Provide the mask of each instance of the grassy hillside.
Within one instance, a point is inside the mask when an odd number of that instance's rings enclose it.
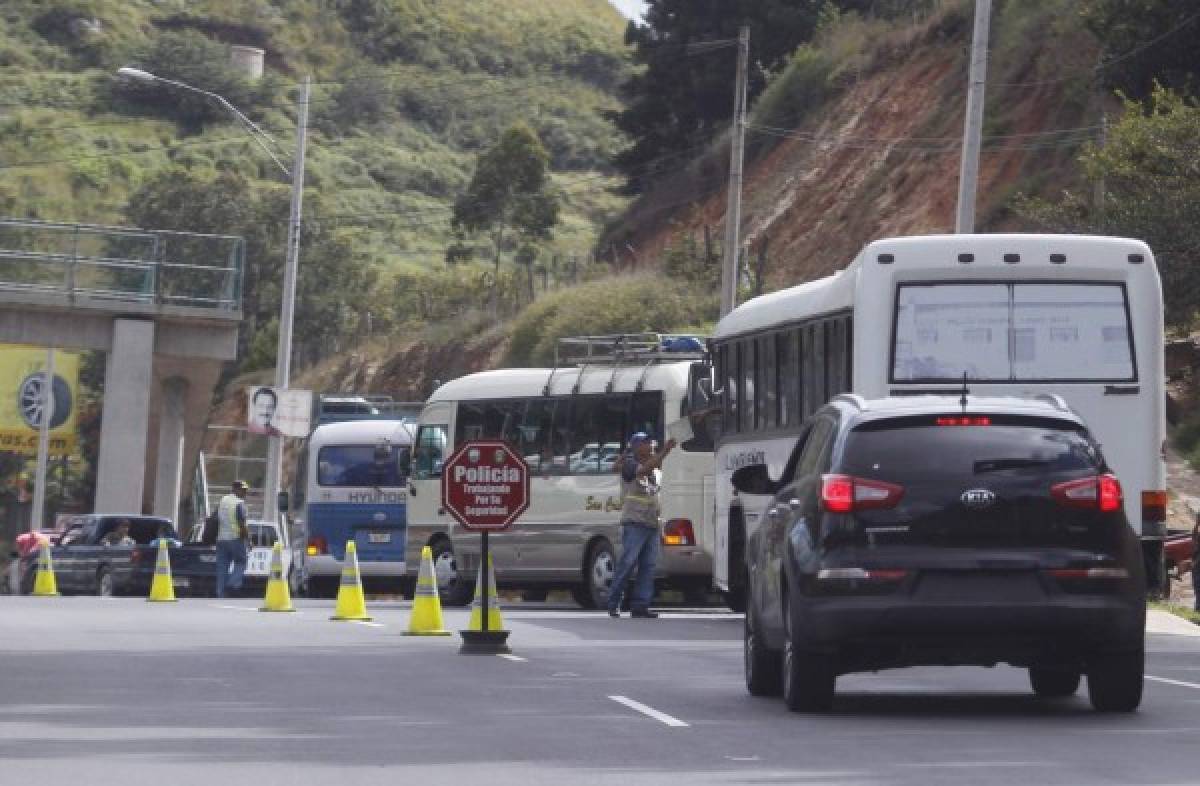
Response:
[[[450,204],[470,178],[475,154],[518,119],[539,131],[565,197],[564,220],[547,253],[583,253],[592,245],[596,225],[622,206],[608,194],[603,166],[620,142],[599,113],[616,105],[614,90],[626,67],[621,40],[624,21],[604,0],[292,0],[7,0],[0,7],[0,215],[122,224],[130,195],[164,168],[177,165],[194,172],[236,171],[266,186],[282,179],[276,167],[222,110],[198,96],[129,87],[112,78],[117,67],[132,64],[222,93],[291,150],[298,78],[314,75],[307,185],[319,194],[322,211],[308,216],[332,226],[360,253],[387,271],[440,264],[448,239]],[[248,83],[227,65],[229,44],[257,45],[266,51],[266,79]]]

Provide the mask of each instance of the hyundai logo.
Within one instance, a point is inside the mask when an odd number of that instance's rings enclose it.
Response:
[[[960,498],[964,506],[973,509],[983,509],[991,506],[996,502],[996,497],[995,493],[987,489],[971,489],[963,492]]]

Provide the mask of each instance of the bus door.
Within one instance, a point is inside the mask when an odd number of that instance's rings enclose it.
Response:
[[[449,438],[450,430],[453,426],[455,405],[450,402],[440,402],[427,405],[422,414],[413,448],[412,470],[409,479],[407,573],[415,574],[419,567],[421,550],[436,534],[448,532],[452,519],[442,506],[441,487],[442,467],[452,449]]]

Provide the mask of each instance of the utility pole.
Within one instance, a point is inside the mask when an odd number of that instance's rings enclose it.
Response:
[[[991,0],[975,0],[975,17],[969,71],[969,80],[960,173],[960,179],[955,232],[961,234],[974,232],[982,128],[985,103],[987,62],[991,8]]]
[[[305,153],[311,77],[306,77],[302,85],[297,110],[296,144],[291,175],[291,198],[284,279],[276,361],[275,386],[279,391],[287,389],[290,382],[290,368],[298,260],[300,244],[303,190],[305,169]],[[283,456],[283,437],[269,436],[266,476],[264,485],[263,518],[272,522],[278,522],[277,497],[281,487]]]
[[[30,530],[46,527],[44,522],[49,444],[49,433],[54,411],[54,398],[53,391],[55,375],[55,357],[54,348],[47,349],[45,374],[42,382],[39,428],[39,439],[34,491],[30,521]]]
[[[745,125],[746,86],[750,28],[744,25],[739,29],[737,68],[733,117],[731,129],[731,155],[726,218],[724,256],[721,286],[721,316],[728,314],[736,305],[739,270],[739,237]]]

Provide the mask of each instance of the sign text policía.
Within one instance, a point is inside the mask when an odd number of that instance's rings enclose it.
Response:
[[[467,515],[492,516],[509,514],[509,509],[505,502],[505,498],[514,492],[513,485],[522,483],[523,479],[520,470],[512,466],[487,467],[483,466],[469,467],[459,464],[453,468],[453,479],[456,484],[463,484],[462,489],[473,498],[464,511]]]

